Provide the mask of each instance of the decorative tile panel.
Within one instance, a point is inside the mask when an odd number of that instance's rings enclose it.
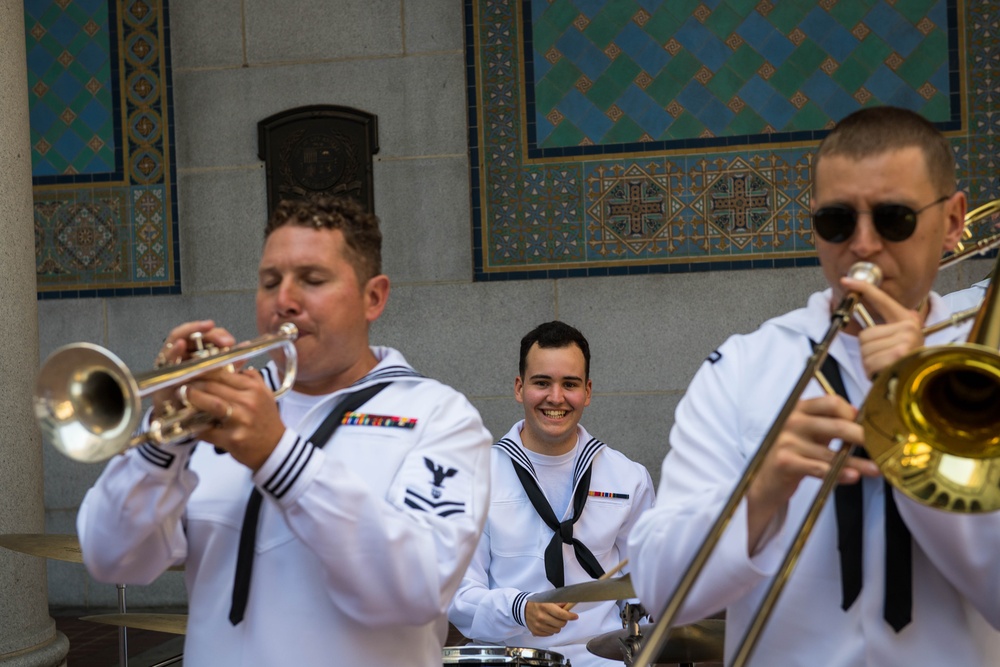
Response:
[[[935,0],[796,3],[761,0],[465,0],[476,280],[809,265],[816,264],[808,201],[813,147],[837,120],[863,106],[891,104],[916,110],[944,131],[955,147],[962,184],[970,193],[971,206],[998,195],[992,168],[996,53],[998,0]]]
[[[114,132],[114,104],[112,100],[108,11],[106,2],[53,3],[34,0],[25,3],[27,55],[33,175],[102,174],[114,169],[119,141]]]
[[[525,88],[532,88],[534,103],[528,102],[527,113],[534,118],[534,136],[528,132],[529,157],[545,157],[548,149],[582,145],[595,147],[583,153],[598,153],[608,144],[648,142],[647,150],[670,147],[689,139],[729,136],[731,145],[755,143],[754,134],[822,130],[860,105],[889,104],[915,109],[947,130],[958,126],[959,94],[948,74],[957,66],[950,57],[945,1],[889,4],[882,2],[796,3],[701,3],[692,10],[681,10],[676,3],[589,2],[560,0],[531,2],[530,39],[524,38]]]
[[[62,298],[180,293],[168,23],[166,0],[24,0],[33,174],[37,281],[39,298]]]

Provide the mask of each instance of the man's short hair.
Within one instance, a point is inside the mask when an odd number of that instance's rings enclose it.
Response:
[[[540,324],[521,339],[520,347],[519,374],[523,379],[525,370],[526,358],[529,351],[536,342],[540,348],[563,348],[574,344],[578,346],[582,352],[585,360],[585,380],[589,378],[590,361],[591,355],[588,341],[579,330],[563,322],[557,320]]]
[[[934,125],[916,112],[892,106],[862,108],[842,119],[820,143],[813,168],[814,176],[818,164],[823,157],[833,155],[845,156],[853,160],[857,160],[908,147],[918,147],[923,152],[932,184],[944,195],[952,194],[956,188],[955,159],[949,142]]]
[[[362,205],[352,198],[316,195],[306,199],[284,199],[278,203],[268,221],[265,231],[265,240],[277,229],[287,225],[295,225],[317,229],[339,229],[344,237],[347,249],[347,259],[352,265],[361,285],[382,272],[381,265],[381,247],[382,237],[377,216],[366,211]]]

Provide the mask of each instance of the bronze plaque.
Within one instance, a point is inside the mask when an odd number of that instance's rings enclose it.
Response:
[[[378,152],[377,116],[347,107],[328,105],[314,105],[288,109],[258,122],[259,158],[265,162],[269,214],[280,200],[302,198],[319,193],[337,196],[352,196],[374,213],[374,195],[372,179],[372,156]]]

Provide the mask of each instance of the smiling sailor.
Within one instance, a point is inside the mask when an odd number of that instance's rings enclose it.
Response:
[[[654,494],[648,470],[589,434],[579,423],[592,397],[589,341],[575,328],[557,320],[540,325],[521,339],[519,373],[514,382],[514,398],[523,405],[524,415],[493,448],[491,463],[491,505],[484,534],[449,611],[449,619],[464,635],[477,641],[521,647],[550,649],[568,658],[574,667],[621,665],[588,653],[585,642],[593,636],[622,628],[616,601],[580,604],[572,612],[559,603],[528,602],[529,594],[595,580],[626,557],[625,544],[629,529],[644,510],[652,505]]]

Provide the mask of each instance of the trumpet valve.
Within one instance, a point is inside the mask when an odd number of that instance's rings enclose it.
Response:
[[[210,341],[205,341],[202,332],[194,332],[189,336],[189,341],[192,348],[190,357],[202,359],[216,355],[224,351],[228,351],[229,348],[220,348]]]

